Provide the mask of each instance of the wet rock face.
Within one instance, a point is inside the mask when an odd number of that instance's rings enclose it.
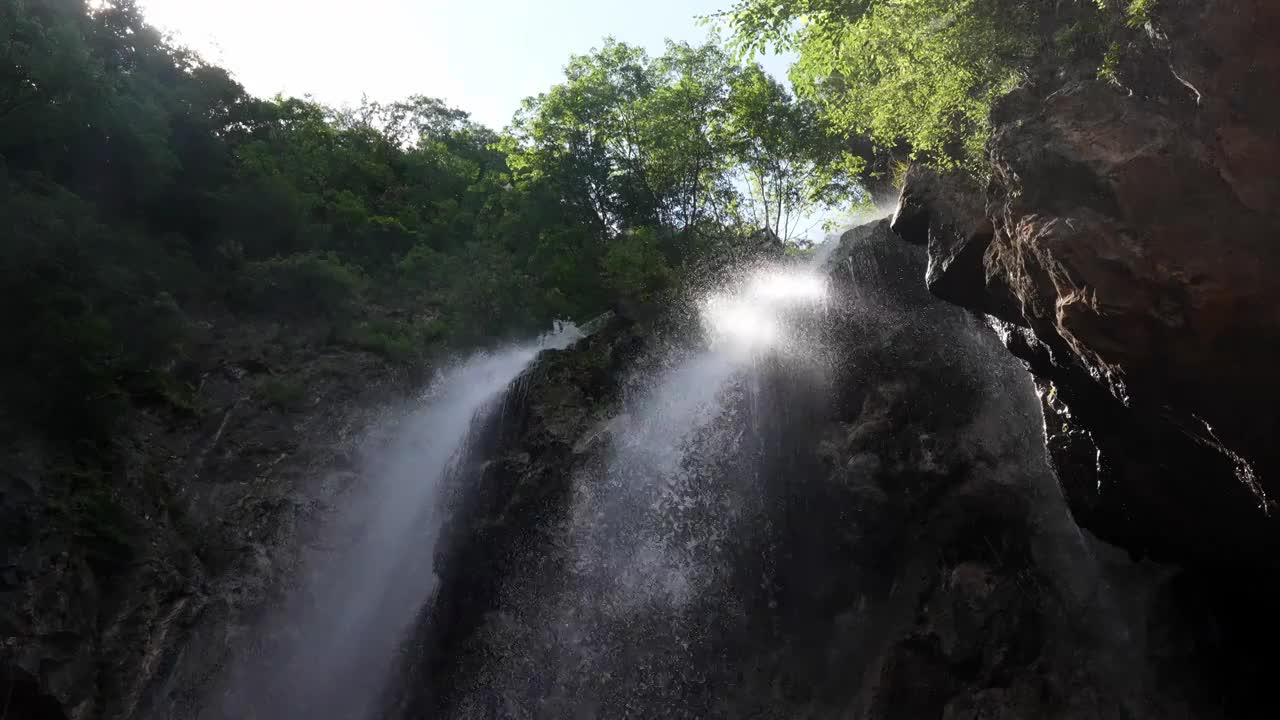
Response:
[[[436,571],[440,582],[435,597],[406,643],[405,659],[389,686],[385,717],[437,717],[464,700],[467,689],[480,679],[492,663],[492,653],[479,639],[496,617],[521,609],[504,606],[512,584],[518,580],[533,585],[520,588],[523,594],[552,597],[563,574],[562,528],[571,509],[574,473],[595,461],[605,437],[601,425],[621,389],[617,378],[647,343],[631,321],[617,315],[602,328],[567,351],[548,351],[513,385],[499,409],[476,418],[470,447],[450,481],[449,518],[436,545]],[[496,716],[508,715],[499,704]]]
[[[1274,242],[1280,227],[1280,101],[1274,93],[1280,6],[1266,2],[1172,2],[1159,3],[1150,48],[1136,53],[1120,71],[1121,88],[1095,79],[1018,90],[997,104],[991,148],[992,180],[984,196],[936,190],[946,182],[923,175],[911,179],[903,197],[904,213],[928,218],[929,287],[945,299],[998,317],[1009,325],[1010,348],[1028,363],[1070,420],[1050,426],[1050,439],[1064,465],[1080,467],[1081,441],[1087,434],[1097,450],[1092,491],[1081,487],[1073,502],[1083,524],[1131,549],[1184,561],[1275,565],[1280,538],[1274,499],[1280,496],[1280,454],[1274,442],[1280,387],[1274,369],[1280,366],[1280,246]],[[984,215],[993,225],[990,241],[971,231]],[[960,228],[950,243],[936,241],[940,228]]]
[[[0,717],[42,720],[156,719],[197,718],[207,685],[241,639],[256,613],[290,577],[308,526],[342,492],[365,427],[376,419],[378,409],[412,384],[384,360],[368,353],[284,343],[277,327],[226,321],[209,327],[192,351],[190,381],[199,388],[193,412],[182,413],[148,406],[133,414],[111,449],[113,465],[103,476],[78,473],[74,457],[28,437],[0,447],[0,618]]]
[[[829,351],[820,367],[784,357],[769,359],[727,385],[720,416],[692,435],[681,485],[657,493],[669,500],[654,517],[646,486],[630,486],[641,502],[624,501],[621,522],[608,526],[613,506],[578,503],[611,479],[600,471],[612,445],[629,443],[626,379],[660,349],[648,334],[614,324],[568,351],[547,354],[481,432],[475,455],[458,477],[454,513],[439,550],[440,587],[406,649],[406,663],[388,701],[388,718],[584,717],[961,719],[1230,717],[1218,700],[1223,685],[1176,681],[1200,674],[1202,662],[1230,667],[1208,633],[1189,631],[1177,618],[1187,602],[1173,590],[1174,569],[1141,563],[1078,532],[1045,457],[1039,401],[1029,378],[980,317],[933,298],[918,281],[926,256],[878,224],[850,231],[829,264],[835,300],[816,331]],[[656,559],[643,524],[664,522]],[[669,570],[697,569],[688,584],[671,583]],[[599,521],[620,534],[578,531]]]

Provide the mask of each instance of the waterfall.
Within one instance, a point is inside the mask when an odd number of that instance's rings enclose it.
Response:
[[[765,493],[759,483],[761,444],[757,416],[770,410],[757,407],[761,374],[781,362],[802,371],[822,364],[811,326],[825,311],[826,279],[811,266],[781,263],[754,268],[697,301],[703,341],[691,347],[685,342],[659,343],[655,355],[632,373],[620,408],[600,431],[609,441],[599,457],[576,473],[562,546],[564,573],[549,596],[542,590],[522,590],[519,579],[508,588],[501,618],[486,630],[496,661],[462,701],[459,716],[471,718],[518,716],[524,698],[535,701],[545,717],[614,716],[623,707],[643,707],[655,716],[685,716],[698,711],[680,699],[681,688],[696,681],[695,646],[734,601],[732,556],[741,551],[740,541],[761,521]],[[529,581],[527,587],[546,588],[546,583]]]
[[[1125,670],[1142,666],[1138,611],[1121,618],[1087,539],[1077,532],[1045,454],[1039,401],[1025,372],[977,317],[934,299],[919,282],[925,252],[899,241],[882,221],[851,230],[809,266],[780,264],[753,268],[695,302],[702,328],[616,324],[579,350],[547,362],[503,421],[491,423],[462,486],[475,501],[455,511],[441,555],[441,590],[412,637],[386,720],[429,718],[660,718],[933,717],[984,714],[990,686],[1002,703],[1011,677],[1037,690],[1047,678],[1084,678],[1118,698],[1130,698],[1147,676]],[[1018,717],[1055,717],[1060,701],[1036,690],[1018,699]]]
[[[721,544],[732,541],[730,526],[747,512],[757,490],[745,482],[734,488],[710,488],[703,481],[702,470],[718,463],[736,462],[751,451],[753,424],[751,414],[761,364],[784,356],[808,357],[815,350],[806,340],[802,319],[817,313],[826,298],[825,278],[800,266],[758,268],[732,284],[703,296],[699,305],[707,346],[690,350],[668,346],[661,371],[639,378],[626,411],[611,428],[612,443],[603,477],[579,482],[573,517],[579,567],[609,587],[610,607],[625,609],[659,601],[674,609],[687,603],[694,594],[716,582]]]
[[[357,480],[334,497],[300,563],[300,573],[284,600],[253,624],[227,670],[227,677],[201,717],[246,720],[362,720],[376,716],[377,703],[404,635],[434,590],[433,549],[441,524],[441,494],[447,474],[465,450],[473,418],[499,404],[508,386],[528,367],[542,348],[563,348],[583,335],[572,325],[558,322],[554,332],[533,343],[478,353],[439,371],[413,408],[372,431],[365,443]]]

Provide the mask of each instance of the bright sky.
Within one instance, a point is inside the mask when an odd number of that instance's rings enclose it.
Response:
[[[393,100],[416,94],[434,96],[471,113],[475,119],[496,129],[506,125],[523,98],[545,90],[558,81],[568,57],[599,45],[606,34],[660,53],[665,38],[693,42],[705,40],[710,30],[695,18],[731,7],[733,0],[140,0],[151,22],[173,33],[182,42],[200,51],[207,59],[231,70],[249,91],[260,96],[309,94],[328,104],[356,103],[364,93],[375,100]],[[767,69],[782,80],[788,61],[775,57],[763,60]]]

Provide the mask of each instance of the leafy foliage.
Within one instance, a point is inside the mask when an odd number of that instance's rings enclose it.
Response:
[[[528,101],[506,136],[483,127],[439,100],[423,97],[336,110],[306,99],[250,97],[226,71],[167,41],[145,22],[135,0],[0,0],[0,220],[7,236],[0,248],[0,283],[10,335],[0,371],[12,418],[60,437],[107,443],[121,415],[141,401],[189,407],[189,393],[173,371],[185,359],[191,321],[230,313],[276,319],[305,342],[326,341],[375,352],[397,362],[418,363],[443,345],[479,344],[509,333],[544,329],[552,318],[590,318],[617,301],[647,302],[674,283],[684,268],[765,226],[782,236],[813,203],[836,203],[853,191],[811,103],[794,98],[755,66],[738,64],[716,45],[670,44],[659,58],[614,40],[570,62],[563,83]]]
[[[1155,0],[1069,0],[1051,4],[1040,0],[741,0],[724,17],[733,31],[737,48],[744,53],[774,46],[799,50],[800,58],[791,76],[801,94],[817,103],[824,120],[852,135],[865,135],[881,148],[908,147],[915,158],[941,167],[975,163],[990,132],[988,113],[993,100],[1042,67],[1084,62],[1099,66],[1108,37],[1116,32],[1111,6],[1122,2],[1131,22],[1142,22]],[[1064,30],[1073,31],[1072,42],[1055,44]]]
[[[1123,7],[1129,26],[1138,27],[1150,21],[1158,0],[1097,0],[1100,8],[1105,9],[1118,5]]]
[[[834,207],[844,205],[861,196],[861,189],[854,181],[865,169],[864,159],[849,152],[839,140],[839,135],[821,121],[814,103],[794,96],[780,83],[753,64],[734,77],[726,103],[725,121],[716,129],[748,190],[744,201],[753,227],[769,230],[780,239],[791,240],[808,228],[797,227],[814,206]]]
[[[367,281],[358,269],[345,265],[334,252],[301,253],[247,264],[244,271],[245,287],[241,294],[251,308],[279,308],[286,313],[318,313],[330,319],[347,316],[353,312],[353,305]]]
[[[299,409],[306,401],[306,388],[302,381],[296,378],[278,377],[268,377],[259,383],[255,388],[255,392],[264,403],[276,409],[287,412]]]
[[[653,58],[636,48],[611,40],[593,53],[573,58],[566,71],[566,82],[526,102],[504,143],[514,176],[520,187],[542,182],[555,189],[602,241],[640,227],[654,228],[679,244],[666,249],[669,261],[679,264],[726,235],[742,235],[766,227],[783,237],[794,234],[782,217],[801,217],[818,206],[847,202],[850,189],[848,167],[831,161],[839,155],[837,140],[818,125],[812,105],[795,99],[757,66],[735,63],[719,46],[669,43],[663,56]]]
[[[611,243],[603,262],[606,285],[625,303],[640,304],[651,302],[659,294],[672,284],[673,274],[664,257],[654,233],[646,229],[630,232]]]

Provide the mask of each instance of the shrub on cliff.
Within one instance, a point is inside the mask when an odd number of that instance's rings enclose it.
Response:
[[[615,239],[611,242],[603,260],[602,267],[606,284],[616,298],[625,305],[644,305],[653,302],[661,292],[669,287],[673,280],[673,273],[661,251],[655,234],[648,230],[637,230]]]
[[[360,269],[344,263],[334,252],[308,252],[248,264],[243,271],[242,296],[232,298],[246,308],[290,316],[321,316],[331,321],[346,317],[351,313],[360,294],[368,281]]]
[[[95,215],[94,208],[62,188],[45,186],[30,190],[0,178],[0,225],[6,233],[0,247],[0,311],[7,334],[0,360],[0,382],[8,409],[26,428],[54,428],[58,437],[76,442],[103,440],[111,431],[130,394],[153,397],[164,386],[164,368],[180,354],[187,321],[171,294],[147,270],[153,259],[146,243],[129,230],[108,227]]]

